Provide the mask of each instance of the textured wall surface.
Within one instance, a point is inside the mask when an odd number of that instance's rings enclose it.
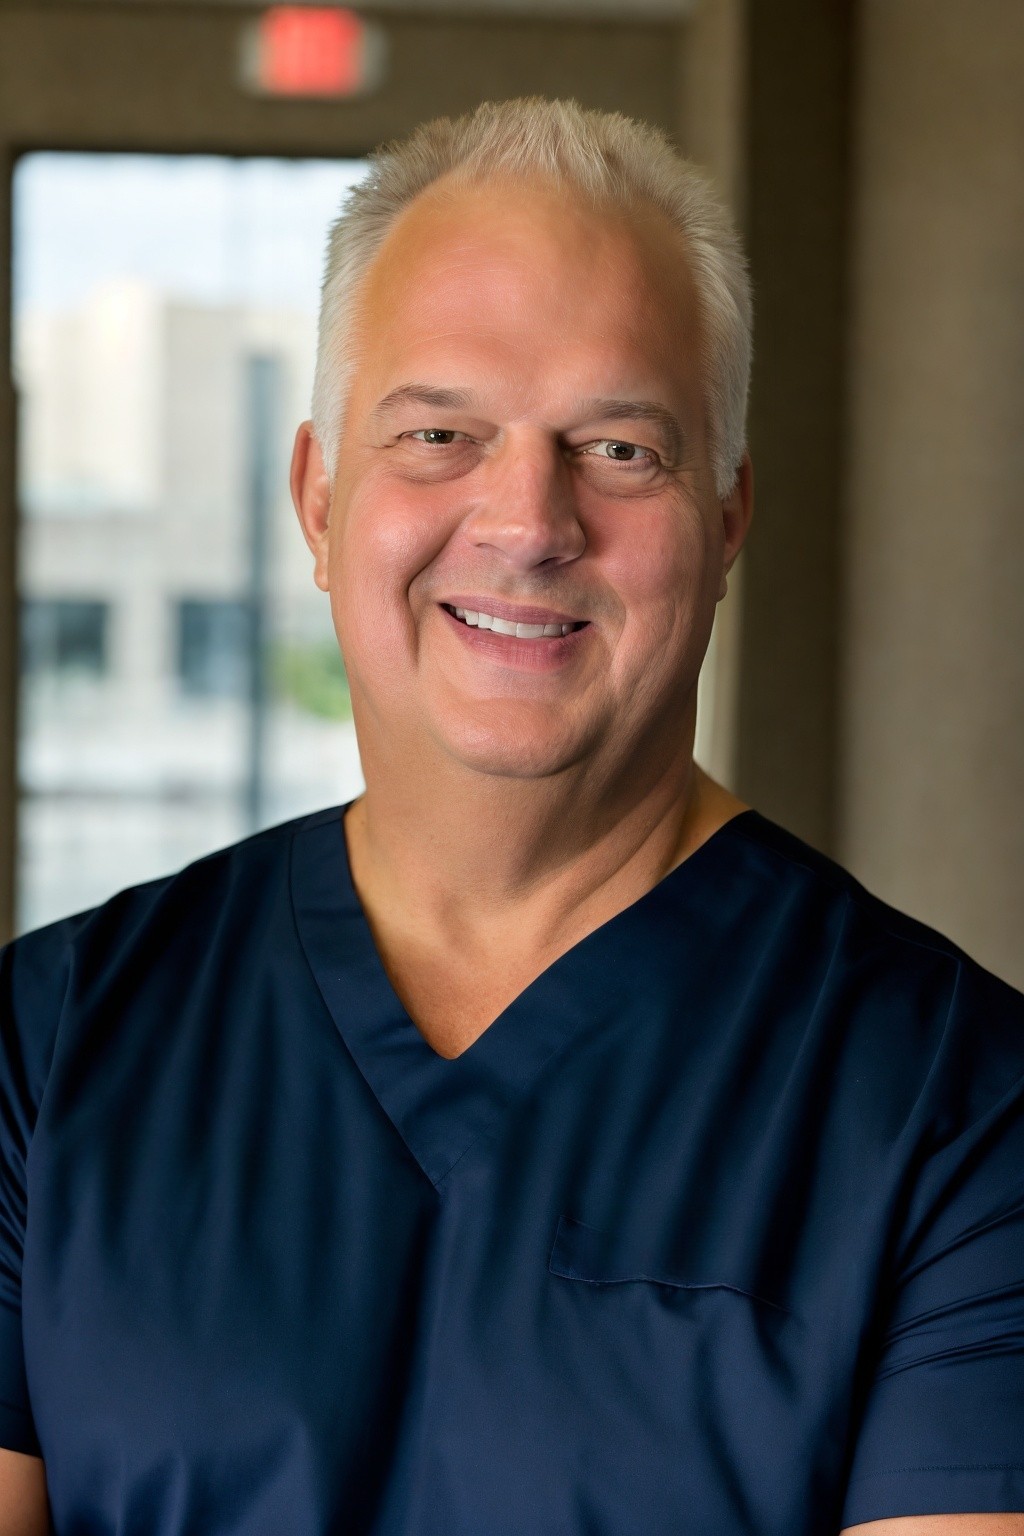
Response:
[[[871,889],[948,933],[991,968],[1024,987],[1024,210],[1024,9],[1019,0],[864,0],[860,35],[847,531],[840,855]]]

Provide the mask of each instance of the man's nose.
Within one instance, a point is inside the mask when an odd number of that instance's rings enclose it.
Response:
[[[534,437],[526,440],[508,439],[492,456],[481,486],[479,499],[463,530],[476,546],[493,548],[518,567],[529,569],[546,562],[563,563],[579,557],[587,542],[580,517],[571,465],[558,442]]]

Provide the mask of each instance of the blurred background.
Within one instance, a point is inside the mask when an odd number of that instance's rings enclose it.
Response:
[[[0,422],[0,939],[82,909],[261,827],[357,795],[362,784],[343,667],[286,488],[291,439],[309,404],[318,288],[326,228],[372,147],[429,117],[520,94],[562,95],[657,122],[710,171],[745,235],[755,289],[755,368],[750,424],[756,487],[755,524],[719,611],[700,686],[697,760],[749,802],[846,865],[877,895],[944,931],[994,971],[1024,988],[1024,6],[1015,0],[376,0],[360,10],[254,6],[231,0],[0,0]]]

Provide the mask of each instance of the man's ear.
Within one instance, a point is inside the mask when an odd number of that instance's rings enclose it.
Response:
[[[322,591],[328,591],[328,527],[332,488],[319,443],[313,430],[312,421],[301,422],[297,431],[291,460],[290,481],[291,495],[305,539],[315,558],[314,582]]]
[[[753,468],[749,453],[745,453],[739,466],[733,487],[721,504],[724,532],[723,569],[719,600],[726,595],[726,578],[742,547],[748,532],[753,512]]]

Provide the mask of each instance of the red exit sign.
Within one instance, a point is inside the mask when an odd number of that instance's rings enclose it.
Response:
[[[296,5],[272,6],[244,30],[242,42],[242,79],[247,88],[261,95],[288,98],[344,99],[371,90],[383,79],[385,56],[383,31],[346,8]]]

